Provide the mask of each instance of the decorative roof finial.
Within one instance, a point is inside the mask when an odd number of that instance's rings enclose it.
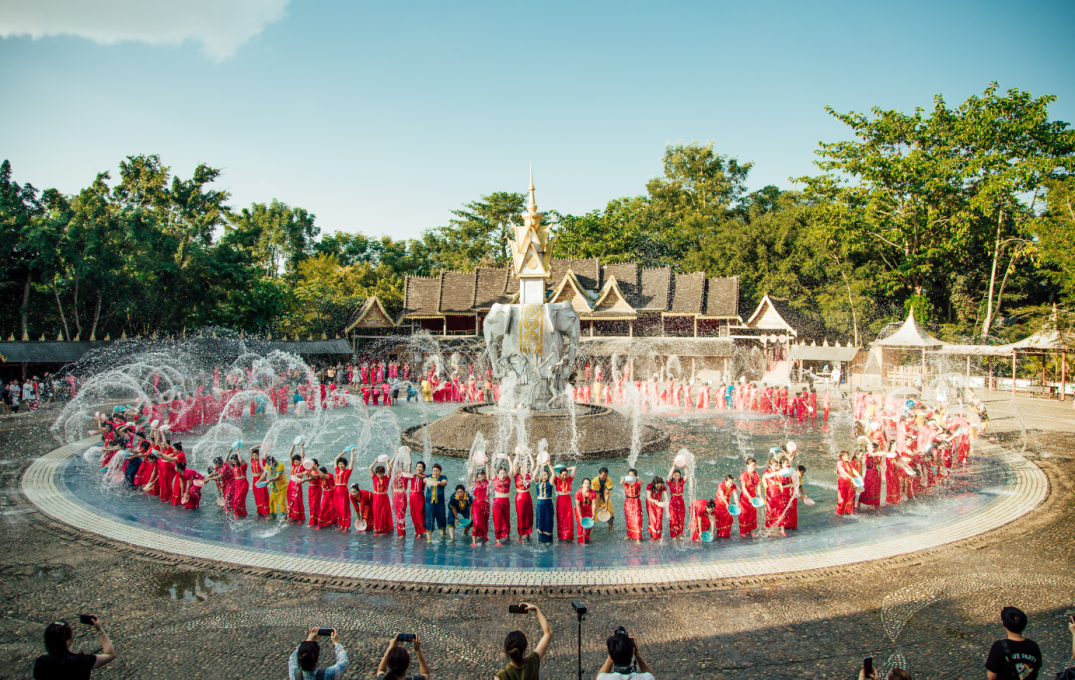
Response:
[[[535,186],[534,185],[533,178],[532,161],[530,167],[529,201],[528,208],[530,213],[536,212]]]

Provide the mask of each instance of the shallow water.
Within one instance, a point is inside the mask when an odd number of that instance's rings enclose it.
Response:
[[[564,568],[590,569],[673,564],[730,562],[748,558],[780,556],[859,544],[933,526],[940,520],[975,511],[1002,491],[1005,470],[991,458],[973,457],[973,465],[954,471],[949,483],[894,507],[882,507],[880,512],[844,517],[835,516],[835,452],[852,446],[851,420],[837,416],[831,422],[809,421],[803,424],[782,417],[724,411],[667,409],[651,412],[652,423],[668,431],[672,441],[667,449],[640,455],[636,466],[643,480],[667,475],[675,451],[686,446],[696,457],[698,497],[711,497],[724,474],[739,475],[746,457],[754,456],[763,468],[770,448],[794,439],[800,449],[797,462],[809,468],[803,483],[809,496],[818,503],[813,507],[799,505],[799,529],[783,537],[740,539],[735,525],[732,539],[706,544],[667,539],[657,542],[645,540],[640,544],[624,540],[622,486],[613,492],[617,523],[611,534],[602,523],[594,528],[591,545],[560,544],[513,543],[498,548],[491,542],[473,549],[461,533],[455,543],[437,538],[430,542],[415,539],[321,530],[255,517],[252,494],[248,494],[249,518],[230,520],[216,506],[216,490],[207,485],[200,511],[185,511],[138,492],[112,489],[100,483],[99,468],[77,455],[68,459],[59,480],[74,496],[100,514],[145,528],[211,543],[221,543],[259,551],[350,562],[456,568],[541,569]],[[627,471],[626,459],[582,462],[576,474],[576,490],[583,477],[595,477],[600,466],[608,466],[615,481]],[[449,490],[462,481],[465,460],[437,456],[449,480]],[[402,405],[391,408],[403,428],[420,422],[423,414],[417,405]],[[365,469],[380,451],[369,450],[356,461],[352,481],[370,488]],[[241,425],[252,442],[264,424],[245,417]],[[438,404],[427,408],[430,418],[439,417],[454,407]],[[339,451],[307,451],[325,464]],[[189,433],[180,439],[189,452],[198,435]],[[573,463],[553,452],[553,462]]]

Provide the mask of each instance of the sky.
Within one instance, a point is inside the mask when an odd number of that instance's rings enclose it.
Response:
[[[532,162],[539,209],[578,214],[601,208],[611,199],[645,193],[645,181],[662,173],[661,159],[667,143],[714,141],[717,152],[755,163],[748,186],[792,188],[791,178],[818,172],[813,163],[818,142],[847,139],[847,129],[823,110],[928,109],[939,92],[952,107],[996,81],[1002,87],[1058,96],[1050,110],[1053,120],[1074,120],[1075,2],[719,2],[585,2],[483,3],[250,0],[33,0],[0,0],[0,158],[10,159],[16,180],[73,194],[132,154],[156,154],[182,178],[202,162],[224,171],[217,184],[231,192],[235,209],[275,199],[313,212],[323,233],[342,231],[407,238],[448,223],[450,211],[493,191],[526,191]]]

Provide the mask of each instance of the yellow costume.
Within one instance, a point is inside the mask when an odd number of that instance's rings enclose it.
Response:
[[[432,402],[432,389],[429,381],[424,379],[421,384],[422,396],[424,401],[428,402]]]
[[[597,492],[596,505],[597,512],[604,510],[609,512],[610,518],[614,516],[612,497],[613,483],[611,478],[606,479],[603,486],[599,477],[595,477],[592,481],[592,489]],[[605,493],[602,492],[602,485],[607,493],[607,502],[605,499]]]
[[[270,494],[269,501],[269,512],[271,516],[287,514],[286,498],[287,486],[286,480],[276,479],[285,473],[283,463],[277,462],[275,467],[269,471],[269,480],[268,489]]]

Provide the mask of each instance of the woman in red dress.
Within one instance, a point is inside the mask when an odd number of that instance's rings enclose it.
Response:
[[[372,511],[372,502],[373,496],[370,491],[361,490],[358,484],[351,484],[349,497],[356,514],[356,532],[373,532]]]
[[[321,481],[319,460],[315,459],[309,459],[312,464],[311,468],[306,468],[306,460],[303,461],[304,467],[303,477],[307,485],[307,496],[310,517],[308,526],[315,529],[319,529],[319,520],[322,503],[335,503],[332,495],[326,498],[323,492]]]
[[[669,536],[673,539],[681,537],[684,531],[686,516],[686,507],[684,499],[684,490],[686,479],[682,472],[674,466],[669,472],[667,486],[669,493]]]
[[[864,461],[863,478],[864,486],[858,497],[859,510],[864,505],[878,510],[881,502],[881,487],[880,460],[885,454],[877,453],[872,443],[867,440],[866,449],[862,454]]]
[[[184,509],[192,510],[196,509],[200,506],[201,494],[201,487],[193,484],[194,480],[204,480],[203,476],[195,470],[187,468],[185,463],[177,463],[177,474],[181,480],[181,498]]]
[[[373,489],[372,512],[374,534],[389,534],[392,529],[391,525],[392,509],[388,493],[391,480],[386,476],[384,465],[374,461],[369,468]]]
[[[492,516],[495,538],[497,547],[502,545],[501,541],[510,539],[510,493],[512,484],[507,467],[498,467],[497,475],[492,484],[493,493]]]
[[[637,469],[631,468],[628,472],[627,476],[621,479],[625,494],[624,514],[626,527],[626,539],[641,542],[643,527],[643,520],[641,494],[642,485],[637,476]]]
[[[288,510],[288,517],[290,521],[302,524],[305,523],[305,506],[302,494],[303,474],[302,460],[304,456],[296,453],[291,456],[291,465],[289,469],[288,485],[286,499]]]
[[[407,480],[408,500],[412,524],[417,538],[424,538],[426,534],[425,519],[425,481],[428,476],[424,472],[426,464],[422,461],[418,461],[415,465],[415,472],[411,473],[409,467],[407,472],[400,474]]]
[[[596,502],[597,494],[593,491],[591,480],[587,478],[582,481],[580,489],[574,494],[574,511],[578,544],[583,545],[589,543],[592,528],[584,528],[581,521],[585,518],[593,519],[596,509]]]
[[[155,496],[159,494],[158,484],[159,478],[159,474],[158,459],[155,453],[151,450],[142,466],[148,466],[148,473],[146,481],[142,486],[143,490],[146,494]]]
[[[855,498],[855,489],[852,480],[856,472],[849,459],[849,453],[845,451],[840,451],[836,469],[838,477],[837,504],[835,511],[837,515],[849,515],[854,514]]]
[[[885,453],[885,471],[884,478],[886,494],[885,501],[886,505],[894,505],[899,504],[902,496],[902,484],[903,474],[896,462],[897,453],[893,452]]]
[[[335,506],[335,515],[338,528],[342,531],[348,531],[351,525],[348,486],[349,480],[353,470],[354,456],[349,460],[343,456],[348,452],[344,450],[334,459],[333,492],[332,498]],[[322,505],[329,499],[323,498]]]
[[[574,474],[577,466],[566,467],[557,465],[557,477],[554,482],[556,493],[556,515],[558,540],[563,541],[572,541],[574,537],[574,517],[572,491]]]
[[[741,537],[752,536],[752,532],[757,528],[757,510],[751,500],[759,495],[760,476],[756,473],[756,460],[751,457],[746,460],[747,467],[739,476],[740,503],[739,532]]]
[[[309,483],[318,485],[321,490],[321,503],[317,519],[317,528],[339,526],[335,495],[335,475],[326,468],[322,466]]]
[[[489,494],[489,484],[487,478],[488,463],[477,469],[473,490],[473,500],[471,517],[472,521],[472,547],[477,546],[479,540],[483,542],[487,541],[488,527],[490,511]]]
[[[407,479],[403,476],[402,461],[397,464],[395,457],[389,466],[392,471],[392,499],[394,514],[396,536],[406,537],[407,496],[408,494]],[[400,454],[397,450],[397,459]]]
[[[247,477],[247,471],[248,465],[241,457],[241,451],[237,450],[232,454],[231,463],[233,478],[231,504],[233,513],[236,518],[242,518],[247,516],[246,502],[249,487],[249,483]]]
[[[733,476],[729,474],[717,487],[714,505],[715,533],[715,538],[730,538],[734,519],[727,507],[736,500],[737,489]]]
[[[659,476],[655,476],[647,486],[647,505],[648,527],[651,540],[658,541],[662,538],[664,509],[668,506],[667,489],[663,479]]]
[[[761,478],[766,500],[766,517],[765,524],[766,528],[778,527],[781,535],[787,535],[781,522],[786,506],[784,492],[785,479],[780,473],[780,462],[773,457],[769,462],[769,467],[763,474]]]
[[[691,518],[689,527],[691,531],[691,540],[697,542],[701,542],[701,533],[712,531],[713,523],[715,517],[716,505],[714,501],[708,499],[702,498],[695,500],[692,507]]]
[[[530,494],[530,489],[532,480],[530,470],[536,469],[533,457],[528,451],[524,454],[521,450],[517,450],[516,455],[512,463],[511,475],[515,485],[515,502],[517,521],[517,531],[520,541],[528,540],[533,531],[534,523],[534,510],[533,501]],[[527,465],[524,472],[520,465],[525,454]]]
[[[785,477],[784,493],[785,509],[781,525],[785,529],[797,530],[798,524],[799,474],[797,470],[793,469],[789,458],[781,458],[782,473]]]
[[[253,494],[256,510],[258,517],[267,518],[269,514],[269,491],[267,486],[259,489],[258,482],[267,481],[263,479],[265,470],[260,454],[261,446],[256,446],[251,448],[249,452],[251,473],[253,485]]]
[[[181,462],[186,464],[186,456],[181,443],[177,443],[174,447],[169,447],[166,454],[161,454],[168,463],[171,486],[170,501],[173,506],[180,506],[183,504],[180,491],[181,485],[176,465]]]

